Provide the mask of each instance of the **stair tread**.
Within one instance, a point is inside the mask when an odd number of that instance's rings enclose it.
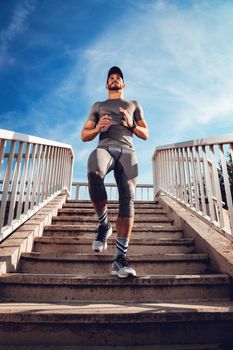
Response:
[[[51,303],[9,303],[5,302],[1,304],[0,317],[0,322],[44,322],[48,323],[53,322],[87,322],[106,322],[110,323],[119,322],[148,322],[185,321],[198,320],[233,319],[233,303],[226,301],[217,301],[211,302],[205,301],[204,303],[198,302],[189,303],[186,301],[176,303],[126,303],[122,302],[112,303]]]
[[[52,230],[53,231],[60,230],[69,231],[69,230],[76,231],[74,230],[79,231],[81,230],[85,232],[86,231],[94,230],[95,232],[97,229],[97,224],[93,225],[86,225],[82,224],[84,225],[49,225],[45,226],[44,231]],[[138,227],[134,225],[132,233],[137,231],[144,232],[153,232],[151,231],[158,232],[183,232],[182,228],[177,227],[173,226],[169,226],[149,225],[149,227]]]
[[[68,203],[69,203],[86,204],[84,203],[92,205],[92,202],[89,200],[77,200],[69,199],[65,202]],[[137,204],[152,204],[150,205],[158,204],[158,201],[148,201],[138,200],[134,200],[134,203]],[[115,204],[119,204],[119,201],[117,200],[108,200],[108,205]]]
[[[83,222],[85,219],[86,223],[87,221],[96,222],[94,223],[98,222],[95,216],[87,216],[71,215],[69,216],[63,215],[61,216],[54,216],[52,220],[54,221],[52,222],[61,221],[78,221]],[[173,223],[174,221],[175,220],[165,217],[160,217],[146,218],[146,222],[144,217],[139,217],[135,216],[134,222],[141,222],[146,225],[147,224],[150,222],[159,222],[163,223],[164,222],[169,223]],[[116,221],[117,218],[116,217],[112,219],[112,221]]]
[[[140,201],[134,200],[134,204],[140,206],[138,205],[147,206],[160,206],[162,205],[158,202],[160,201]],[[93,205],[91,201],[82,201],[68,200],[62,205],[71,205],[69,204],[78,205],[89,205],[93,207]],[[115,205],[119,205],[119,201],[109,201],[109,199],[107,204],[108,206]]]
[[[22,253],[21,256],[22,259],[47,260],[53,260],[57,261],[60,260],[68,262],[68,261],[99,262],[112,262],[113,258],[110,254],[102,255],[91,253],[93,254],[81,253],[64,254],[60,253],[48,253],[32,252],[30,253]],[[190,253],[186,254],[134,254],[130,255],[130,261],[132,262],[141,261],[139,262],[164,261],[191,261],[208,260],[208,254],[204,253]]]
[[[193,245],[194,243],[194,239],[190,238],[175,238],[171,239],[167,238],[151,239],[142,239],[138,238],[138,239],[131,238],[130,243],[130,245],[150,245],[148,246],[155,245]],[[61,237],[51,237],[41,236],[43,237],[39,237],[35,238],[34,242],[37,243],[54,244],[79,245],[88,245],[92,243],[93,239],[94,238],[76,237],[67,237],[69,238]],[[115,239],[108,238],[108,245],[115,245]]]
[[[130,285],[157,285],[155,286],[162,285],[195,285],[204,284],[211,285],[214,283],[229,284],[231,280],[230,276],[226,274],[207,274],[167,275],[139,275],[135,278],[131,279],[120,279],[115,276],[86,275],[72,274],[49,274],[21,273],[10,273],[6,274],[2,274],[0,278],[1,283],[44,284],[52,284],[79,285],[83,284],[92,285],[113,285],[117,286]]]
[[[62,209],[58,209],[58,213],[92,213],[95,215],[96,215],[94,209],[92,208],[79,208],[63,207]],[[155,207],[157,208],[151,208],[143,209],[137,208],[135,211],[136,216],[138,213],[153,214],[167,214],[166,210],[162,209]],[[109,214],[118,213],[118,209],[116,208],[109,208],[108,211]]]
[[[163,209],[163,208],[160,204],[156,203],[149,204],[147,203],[134,203],[134,208],[135,210],[140,209]],[[63,205],[63,208],[87,208],[93,210],[93,205],[89,203],[67,203]],[[119,203],[115,202],[116,203],[108,203],[108,209],[118,209],[119,207]]]

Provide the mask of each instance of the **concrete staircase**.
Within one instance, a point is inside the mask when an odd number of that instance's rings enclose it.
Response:
[[[137,270],[137,278],[124,280],[110,276],[112,258],[115,251],[115,231],[109,240],[107,251],[101,254],[92,252],[91,244],[96,232],[97,221],[90,202],[69,200],[53,219],[52,225],[46,226],[42,237],[35,238],[33,252],[21,254],[20,262],[17,273],[4,274],[0,278],[0,296],[1,300],[0,325],[0,333],[1,345],[6,349],[11,346],[34,346],[50,348],[75,349],[153,349],[233,349],[233,313],[231,280],[228,275],[211,271],[209,255],[195,251],[195,240],[185,237],[181,228],[175,226],[159,203],[155,202],[135,202],[135,223],[128,253],[131,264]],[[112,201],[109,205],[109,217],[115,228],[118,204]]]

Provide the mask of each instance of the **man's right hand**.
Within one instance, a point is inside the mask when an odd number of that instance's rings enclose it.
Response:
[[[87,120],[81,132],[81,137],[83,142],[90,141],[91,141],[100,133],[105,131],[110,127],[111,123],[111,117],[107,115],[103,115],[105,116],[102,116],[97,124],[96,125],[95,121],[89,120]]]
[[[101,117],[96,127],[98,131],[99,132],[103,132],[105,131],[110,127],[111,123],[111,117],[107,115],[105,115]]]

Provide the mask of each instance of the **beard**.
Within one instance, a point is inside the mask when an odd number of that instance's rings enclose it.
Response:
[[[109,91],[117,91],[123,89],[119,86],[114,86],[112,87],[110,86],[108,87]]]
[[[121,83],[120,85],[119,83],[115,81],[116,82],[110,82],[112,83],[108,84],[108,90],[111,91],[118,91],[122,89]]]

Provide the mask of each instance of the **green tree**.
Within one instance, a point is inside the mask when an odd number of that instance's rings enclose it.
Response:
[[[228,152],[226,156],[227,168],[228,174],[228,178],[230,185],[230,189],[232,198],[233,200],[233,167],[232,158],[230,152]],[[222,163],[220,160],[218,163],[220,168],[219,173],[219,178],[221,191],[222,197],[222,201],[225,203],[223,207],[226,209],[228,209],[226,197],[226,193],[224,184],[224,180],[222,167]]]

